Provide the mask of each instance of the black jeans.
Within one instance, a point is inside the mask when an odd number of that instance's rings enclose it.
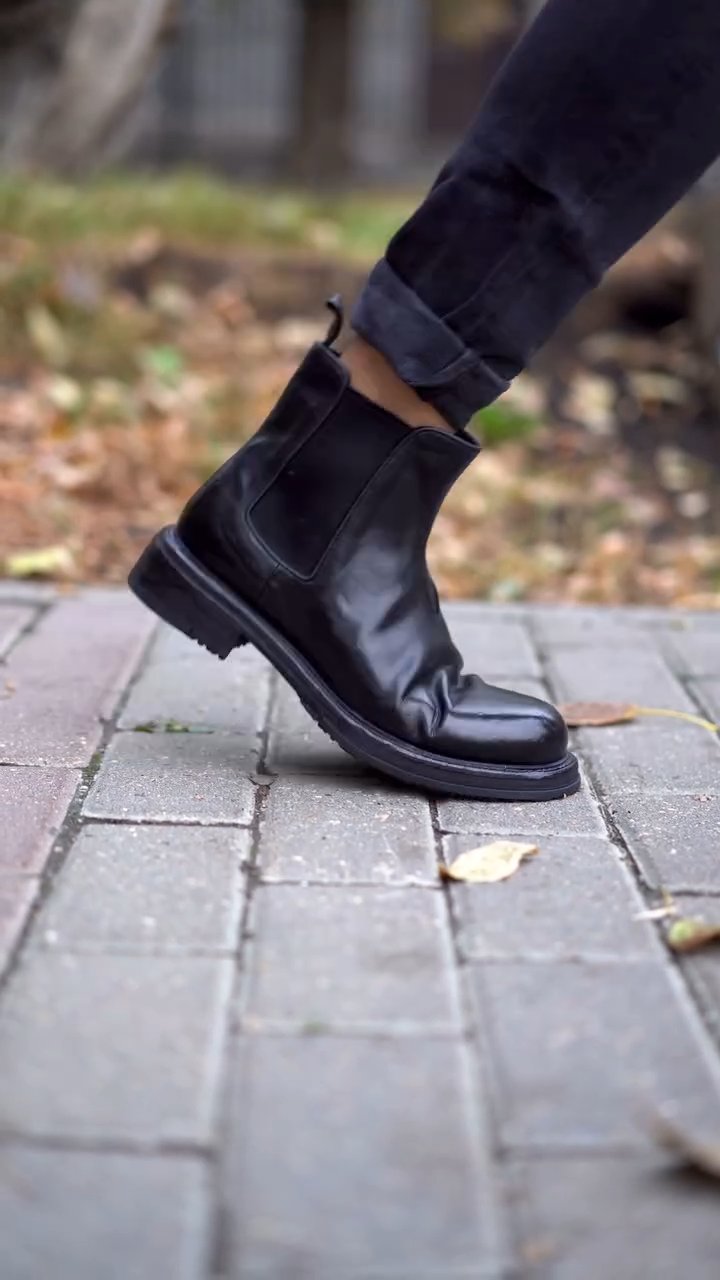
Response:
[[[598,282],[604,271],[671,207],[720,153],[720,0],[551,0],[516,47],[491,88],[470,131],[420,207],[390,242],[385,258],[374,268],[353,312],[354,328],[389,359],[399,375],[457,427],[502,392],[583,294]]]

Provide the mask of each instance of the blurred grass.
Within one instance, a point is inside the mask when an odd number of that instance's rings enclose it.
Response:
[[[521,412],[512,406],[499,401],[478,412],[471,421],[470,430],[487,446],[498,446],[510,440],[522,439],[536,430],[539,425],[539,420],[531,415]]]
[[[0,227],[4,233],[26,237],[48,248],[78,244],[102,247],[150,229],[171,240],[197,242],[218,248],[241,244],[277,244],[315,248],[362,260],[378,256],[395,230],[409,214],[416,203],[411,194],[357,193],[329,197],[281,190],[240,187],[201,172],[182,170],[167,176],[113,173],[74,185],[46,178],[0,176]]]

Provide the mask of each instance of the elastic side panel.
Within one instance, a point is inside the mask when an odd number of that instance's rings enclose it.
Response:
[[[327,418],[289,459],[282,471],[251,509],[249,519],[256,533],[281,563],[301,577],[311,576],[338,527],[368,482],[409,429],[395,417],[348,388]]]

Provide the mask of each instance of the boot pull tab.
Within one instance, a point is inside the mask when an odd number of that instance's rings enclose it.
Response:
[[[326,305],[334,315],[330,325],[328,332],[323,344],[327,347],[331,348],[339,336],[343,326],[344,320],[344,310],[341,296],[337,294],[326,300]]]

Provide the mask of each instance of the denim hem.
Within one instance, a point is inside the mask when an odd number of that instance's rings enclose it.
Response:
[[[454,428],[462,429],[478,409],[490,403],[506,390],[510,383],[495,372],[403,281],[383,258],[374,268],[353,309],[351,320],[353,328],[368,342],[387,358],[403,381],[412,386],[422,398],[432,404]]]

